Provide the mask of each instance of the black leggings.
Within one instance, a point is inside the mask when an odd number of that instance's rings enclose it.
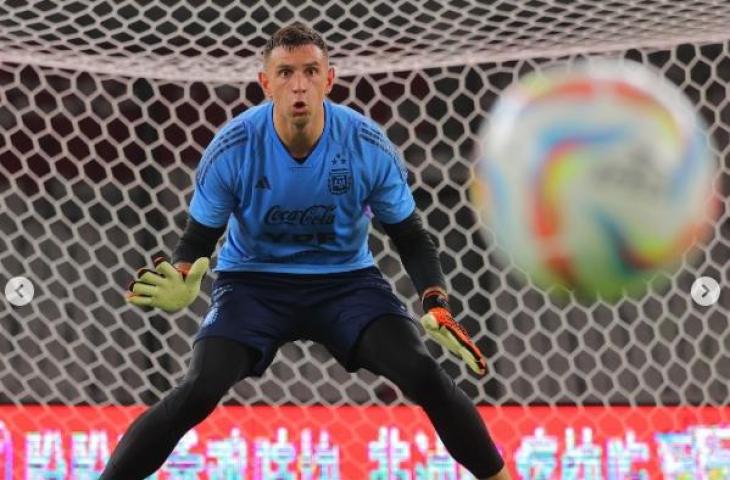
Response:
[[[414,324],[400,317],[382,317],[372,323],[363,333],[355,352],[355,362],[359,366],[386,377],[399,387],[408,397],[424,409],[450,454],[479,479],[496,474],[503,466],[503,462],[491,439],[483,422],[473,404],[427,352]],[[158,403],[135,420],[124,435],[99,480],[141,480],[155,472],[170,454],[181,437],[210,414],[232,385],[242,378],[249,375],[259,355],[256,350],[226,338],[207,338],[196,342],[189,371],[183,382]]]

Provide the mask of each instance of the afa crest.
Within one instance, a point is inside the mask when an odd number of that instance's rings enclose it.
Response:
[[[352,186],[352,177],[347,160],[344,156],[339,153],[334,156],[331,162],[331,167],[329,173],[329,178],[328,185],[330,193],[336,195],[340,195],[349,192]]]

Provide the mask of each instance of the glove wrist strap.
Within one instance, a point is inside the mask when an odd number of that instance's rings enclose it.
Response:
[[[422,308],[425,313],[434,308],[444,308],[450,312],[451,310],[448,301],[448,296],[445,291],[439,287],[430,287],[424,292],[422,298]]]

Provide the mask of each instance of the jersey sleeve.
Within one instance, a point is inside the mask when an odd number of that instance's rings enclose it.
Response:
[[[372,126],[364,126],[361,130],[360,137],[372,146],[371,150],[374,157],[371,161],[374,177],[373,189],[368,198],[368,204],[376,217],[383,223],[399,223],[412,214],[415,208],[415,204],[411,190],[407,182],[407,171],[404,161],[394,145],[380,129]]]
[[[197,222],[209,227],[216,228],[226,225],[229,217],[236,204],[236,184],[241,166],[240,148],[245,141],[245,131],[241,128],[232,128],[223,131],[217,135],[206,149],[196,171],[195,180],[195,188],[189,208],[189,213]]]

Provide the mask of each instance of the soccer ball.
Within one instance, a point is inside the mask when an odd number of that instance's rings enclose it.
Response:
[[[480,133],[480,145],[472,197],[483,220],[494,233],[506,262],[513,262],[544,288],[559,284],[579,294],[612,298],[640,289],[659,271],[674,268],[713,216],[712,185],[716,164],[706,127],[683,93],[658,73],[635,62],[595,59],[527,75],[504,91]]]

